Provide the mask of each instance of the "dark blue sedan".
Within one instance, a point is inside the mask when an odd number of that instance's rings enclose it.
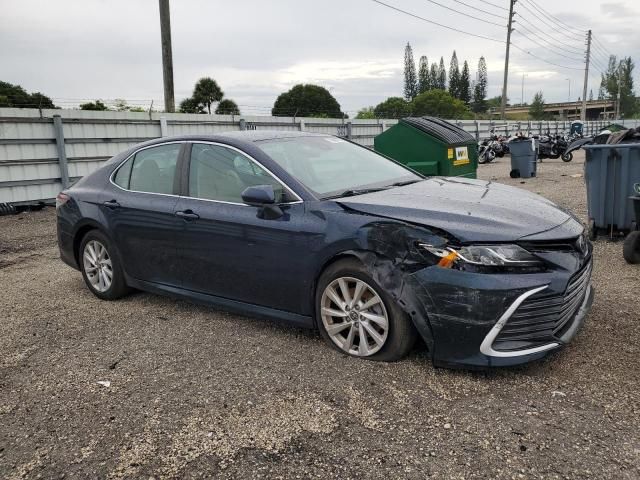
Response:
[[[581,224],[571,215],[540,196],[488,181],[436,177],[426,178],[377,153],[338,137],[303,133],[258,131],[156,139],[122,152],[57,197],[58,239],[62,260],[81,271],[88,288],[102,300],[122,298],[132,288],[210,303],[225,309],[276,319],[319,330],[328,344],[347,355],[389,362],[402,358],[421,337],[436,366],[493,366],[519,364],[540,358],[570,342],[582,324],[594,298],[591,285],[592,249]]]

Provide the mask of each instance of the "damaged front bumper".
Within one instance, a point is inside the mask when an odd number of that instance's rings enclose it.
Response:
[[[450,367],[484,367],[517,365],[541,358],[570,342],[584,322],[593,301],[594,292],[591,283],[591,258],[574,273],[561,269],[535,274],[487,274],[464,272],[432,266],[410,273],[411,290],[424,307],[423,314],[416,313],[415,307],[410,313],[416,326],[424,338],[427,331],[431,338],[425,338],[430,349],[434,365]]]

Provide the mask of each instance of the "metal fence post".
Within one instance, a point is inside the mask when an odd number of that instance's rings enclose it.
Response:
[[[475,130],[475,134],[476,142],[479,142],[479,124],[477,120],[474,120]]]
[[[162,116],[160,118],[160,123],[161,137],[165,137],[168,136],[168,128],[167,121],[166,117]]]
[[[301,131],[305,131],[305,123],[303,119],[300,119],[299,126],[299,130]]]
[[[53,115],[53,123],[56,140],[56,144],[58,156],[59,166],[62,186],[63,190],[69,187],[69,176],[64,137],[62,119],[60,115]]]
[[[241,131],[245,131],[246,129],[246,123],[245,119],[241,118],[239,121],[239,127]]]
[[[385,132],[386,128],[386,121],[384,120],[383,119],[380,125],[381,125],[381,133]]]
[[[347,127],[347,139],[352,139],[352,122],[348,121],[346,125]]]

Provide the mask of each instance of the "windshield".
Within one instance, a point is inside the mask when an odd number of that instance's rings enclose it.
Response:
[[[336,137],[325,136],[281,138],[256,142],[256,145],[299,181],[321,198],[339,197],[348,192],[356,193],[372,189],[388,187],[396,183],[418,181],[423,178],[402,166],[372,151]]]

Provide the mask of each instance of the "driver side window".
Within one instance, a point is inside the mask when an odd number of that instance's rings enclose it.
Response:
[[[242,203],[242,193],[247,187],[259,185],[272,185],[275,193],[277,203],[287,202],[291,196],[280,183],[267,172],[249,158],[235,150],[218,145],[194,143],[192,147],[190,160],[189,177],[189,197],[235,203]]]

